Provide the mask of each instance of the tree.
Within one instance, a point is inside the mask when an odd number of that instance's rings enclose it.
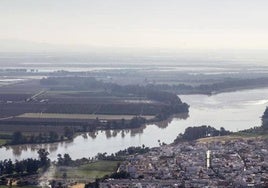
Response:
[[[213,136],[226,135],[230,134],[230,131],[225,130],[223,127],[219,130],[218,130],[213,127],[204,125],[202,126],[194,127],[190,127],[186,128],[184,134],[180,134],[176,139],[175,142],[176,142],[182,139],[183,140],[191,141],[194,140],[201,138],[207,137],[209,136]]]
[[[67,173],[65,171],[62,176],[63,179],[66,179],[67,177]]]
[[[24,142],[25,141],[23,136],[21,132],[19,131],[17,131],[13,133],[11,141],[12,144],[23,144]]]
[[[17,160],[15,162],[14,169],[16,172],[21,174],[25,171],[25,167],[23,163],[24,162],[21,162]]]
[[[61,154],[56,155],[58,156],[57,161],[58,159],[58,165],[63,165],[64,161]]]
[[[56,181],[54,180],[52,180],[51,184],[50,182],[51,188],[55,188],[56,186]]]
[[[128,172],[124,171],[119,171],[121,172],[112,173],[110,176],[110,178],[119,179],[125,179],[130,177],[130,174]]]
[[[138,116],[134,117],[130,120],[129,126],[130,124],[130,128],[136,128],[140,126],[142,124],[146,122],[146,119],[142,117],[136,117]]]
[[[69,166],[72,162],[72,160],[69,154],[64,154],[63,160],[64,162],[62,163],[66,166]]]
[[[74,134],[74,130],[69,127],[64,127],[64,136],[68,138],[69,139],[71,139],[72,138]]]
[[[39,157],[40,161],[41,168],[42,167],[48,167],[50,162],[49,157],[48,159],[49,152],[48,152],[44,149],[39,149],[38,152]]]
[[[10,158],[9,160],[5,160],[4,163],[4,169],[6,174],[12,174],[14,169],[14,166],[12,161],[11,160]]]
[[[266,130],[268,130],[268,107],[266,107],[266,109],[262,117],[262,127]]]
[[[49,141],[52,142],[57,141],[59,137],[59,136],[56,132],[52,131],[50,131],[49,134]]]
[[[39,166],[40,162],[38,160],[30,158],[26,159],[28,160],[24,160],[24,163],[26,167],[26,172],[30,174],[32,174],[36,173],[39,168]]]

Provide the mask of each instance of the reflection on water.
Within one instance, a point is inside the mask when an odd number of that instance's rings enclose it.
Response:
[[[181,100],[190,104],[190,109],[189,116],[185,114],[172,117],[165,121],[156,123],[151,125],[145,125],[138,129],[124,130],[102,130],[94,132],[84,133],[75,137],[72,141],[59,142],[59,143],[46,144],[36,145],[38,144],[4,147],[0,148],[0,160],[9,158],[19,160],[30,157],[37,157],[37,149],[44,148],[50,153],[49,157],[53,160],[57,160],[57,154],[69,153],[72,158],[76,159],[84,157],[92,157],[99,153],[113,153],[131,146],[140,146],[144,145],[150,147],[155,147],[159,145],[158,140],[161,140],[161,142],[170,143],[174,141],[178,134],[183,132],[188,126],[210,125],[219,129],[221,127],[234,131],[261,125],[261,121],[260,117],[268,104],[268,89],[257,89],[255,90],[248,90],[229,93],[224,93],[210,96],[202,95],[184,95],[180,96]]]
[[[20,156],[22,152],[23,148],[22,147],[18,148],[20,147],[16,148],[14,148],[13,151],[13,155],[16,156]],[[27,149],[27,148],[26,147],[26,149]]]
[[[125,131],[123,129],[121,132],[121,137],[124,138],[125,136]]]
[[[88,137],[88,134],[87,133],[84,133],[80,135],[85,139],[89,138]]]
[[[111,132],[111,130],[105,130],[105,134],[107,139],[111,138],[112,137]]]
[[[53,144],[55,145],[50,145],[48,146],[49,150],[48,148],[49,153],[56,152],[59,144]]]
[[[145,125],[144,127],[142,126],[141,128],[131,129],[130,132],[130,136],[132,137],[136,137],[134,136],[138,135],[142,134],[145,128]]]
[[[117,130],[114,130],[112,134],[113,137],[116,137],[118,132]]]
[[[94,139],[97,137],[98,133],[99,132],[91,132],[87,134],[89,138],[90,136],[93,140]]]
[[[172,121],[177,120],[177,121],[182,120],[186,120],[189,116],[189,114],[187,113],[183,113],[179,114],[176,114],[170,117],[166,120],[154,123],[156,126],[162,129],[168,128],[167,127]]]

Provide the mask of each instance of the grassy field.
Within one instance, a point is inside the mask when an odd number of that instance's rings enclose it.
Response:
[[[6,144],[7,140],[5,139],[0,139],[0,146]]]
[[[57,168],[55,175],[55,178],[63,178],[63,174],[66,173],[67,177],[67,179],[73,179],[78,181],[80,180],[87,179],[91,179],[100,178],[106,175],[108,175],[116,171],[117,169],[118,161],[98,161],[96,162],[95,162],[77,167],[61,167]]]
[[[250,138],[255,137],[264,138],[262,139],[268,138],[268,131],[262,131],[257,133],[255,132],[256,133],[252,132],[254,133],[241,132],[237,132],[233,133],[233,136],[239,136],[245,138]]]
[[[231,135],[225,136],[208,137],[206,138],[201,138],[197,140],[198,142],[205,143],[213,142],[217,141],[224,142],[232,140],[238,140],[242,139],[246,140],[255,138],[259,138],[264,139],[268,138],[268,134],[264,134],[242,133],[238,132]]]
[[[29,118],[35,118],[46,119],[50,118],[55,119],[86,119],[93,120],[97,118],[101,120],[122,120],[120,119],[130,120],[136,116],[130,115],[107,115],[89,114],[67,114],[41,113],[25,113],[16,117]],[[154,118],[154,116],[141,116],[144,118],[148,120]]]

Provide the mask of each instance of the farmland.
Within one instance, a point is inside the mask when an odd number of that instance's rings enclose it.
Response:
[[[26,113],[18,116],[16,117],[27,118],[31,118],[50,119],[80,119],[93,120],[97,119],[102,120],[122,120],[120,119],[130,120],[136,116],[128,115],[106,115],[86,114],[69,114],[43,113]],[[141,117],[146,119],[147,120],[153,119],[155,117],[153,116],[141,116]]]
[[[100,161],[102,160],[94,162],[87,164],[82,165],[75,167],[69,167],[65,166],[57,167],[55,174],[55,178],[62,178],[64,173],[69,179],[81,181],[81,179],[88,180],[88,179],[93,180],[96,178],[101,178],[106,175],[110,175],[112,173],[116,171],[119,161]]]
[[[67,126],[73,133],[77,132],[92,131],[100,129],[123,129],[136,128],[148,122],[156,122],[164,120],[174,114],[184,113],[188,113],[188,105],[182,102],[175,94],[151,89],[143,86],[133,85],[128,85],[122,86],[112,83],[103,82],[92,77],[69,77],[50,77],[41,79],[29,80],[10,85],[2,86],[0,93],[0,131],[11,134],[17,131],[30,135],[47,134],[52,131],[57,133],[63,139]],[[22,140],[28,140],[26,143],[30,142],[28,138]]]

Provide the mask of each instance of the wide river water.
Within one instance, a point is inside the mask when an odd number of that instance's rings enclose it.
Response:
[[[169,121],[147,125],[139,129],[131,130],[99,131],[92,133],[81,134],[75,137],[73,141],[67,142],[49,144],[37,145],[36,144],[7,147],[0,148],[0,160],[11,158],[13,160],[17,159],[19,160],[31,157],[37,157],[37,150],[42,147],[47,149],[50,153],[49,157],[53,160],[57,159],[57,154],[61,154],[68,153],[73,159],[93,157],[98,153],[113,153],[131,146],[142,146],[143,143],[145,146],[154,147],[159,145],[159,140],[169,144],[176,138],[179,133],[183,133],[185,129],[189,126],[211,125],[217,128],[224,127],[225,129],[235,131],[261,125],[261,120],[260,118],[268,104],[268,88],[223,93],[211,96],[201,95],[181,95],[180,97],[182,100],[190,105],[190,112],[188,118],[176,117],[171,118]]]

